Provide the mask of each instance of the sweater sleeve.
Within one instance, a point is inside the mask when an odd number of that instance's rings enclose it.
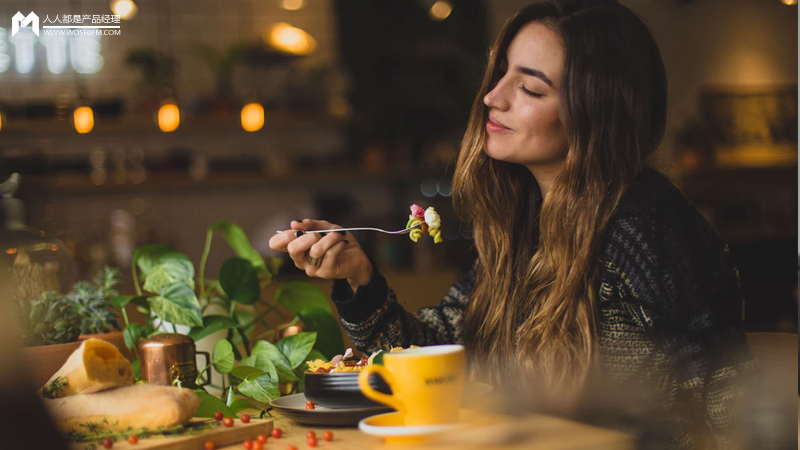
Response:
[[[689,204],[681,211],[628,211],[611,222],[604,250],[606,262],[617,271],[642,323],[655,344],[667,356],[677,388],[671,413],[679,429],[677,439],[682,447],[707,446],[711,441],[720,448],[729,448],[728,436],[732,425],[732,413],[745,385],[744,375],[756,366],[746,342],[744,327],[744,301],[737,270],[731,259],[727,245]]]
[[[462,323],[462,316],[470,292],[474,284],[474,267],[449,289],[447,294],[438,305],[420,309],[416,315],[405,310],[399,303],[393,290],[389,288],[386,279],[382,276],[373,262],[373,277],[367,285],[360,286],[355,294],[346,280],[334,280],[332,291],[332,299],[338,310],[343,327],[353,341],[357,349],[367,354],[373,353],[379,349],[389,350],[393,347],[401,347],[461,343],[463,338]]]

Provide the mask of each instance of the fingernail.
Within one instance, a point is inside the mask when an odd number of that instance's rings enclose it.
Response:
[[[295,237],[296,237],[300,238],[299,237],[305,234],[305,232],[301,230],[299,230],[295,232]]]
[[[340,235],[345,236],[346,234],[346,232],[344,231],[337,231],[337,233],[342,234]]]
[[[322,233],[318,233],[322,236],[320,237],[324,237],[329,233],[324,232]]]

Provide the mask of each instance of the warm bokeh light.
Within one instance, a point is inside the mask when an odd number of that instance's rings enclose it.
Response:
[[[790,6],[795,5],[797,5],[798,1],[796,0],[782,0],[782,2],[786,5]]]
[[[2,114],[0,114],[0,131],[2,131],[3,121]]]
[[[451,13],[453,8],[449,1],[443,0],[439,0],[431,6],[429,13],[432,19],[439,21],[445,20]]]
[[[177,129],[180,123],[180,112],[178,106],[172,103],[166,103],[161,106],[158,112],[158,123],[159,127],[162,132],[171,132]]]
[[[316,49],[317,44],[315,39],[303,30],[292,26],[290,24],[281,22],[276,24],[266,33],[265,40],[273,47],[284,52],[299,55],[308,55],[313,53]]]
[[[283,9],[293,11],[303,9],[306,5],[304,0],[281,0],[281,6]]]
[[[137,5],[131,0],[112,0],[111,5],[111,10],[115,15],[119,15],[121,20],[130,20],[135,17],[138,11]]]
[[[244,131],[253,132],[260,130],[264,124],[264,109],[262,105],[258,103],[249,103],[242,108],[241,115],[241,121]]]
[[[75,128],[78,133],[83,134],[89,133],[93,129],[94,125],[93,111],[90,107],[86,106],[81,106],[83,107],[76,108],[73,114],[73,119]]]

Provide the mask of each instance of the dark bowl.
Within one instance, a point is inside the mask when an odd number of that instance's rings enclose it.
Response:
[[[386,405],[374,401],[364,396],[359,387],[358,380],[359,372],[333,373],[308,373],[304,373],[304,394],[306,399],[326,408],[359,408],[381,406]],[[373,375],[370,379],[370,387],[382,393],[391,394],[391,390],[382,377]]]

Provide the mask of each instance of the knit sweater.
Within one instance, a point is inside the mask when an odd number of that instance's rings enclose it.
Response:
[[[598,354],[605,375],[636,392],[639,400],[667,418],[670,444],[678,448],[693,448],[713,440],[722,448],[727,448],[726,431],[730,426],[730,407],[743,374],[755,365],[746,343],[743,323],[744,303],[736,269],[731,259],[727,245],[670,181],[655,170],[647,169],[642,172],[624,194],[603,234],[598,254],[600,269],[596,322]],[[334,280],[332,298],[339,311],[342,325],[360,351],[367,353],[399,346],[462,343],[464,336],[462,316],[475,280],[475,267],[456,282],[438,305],[421,309],[415,314],[405,311],[374,264],[372,280],[354,293],[345,280]]]

